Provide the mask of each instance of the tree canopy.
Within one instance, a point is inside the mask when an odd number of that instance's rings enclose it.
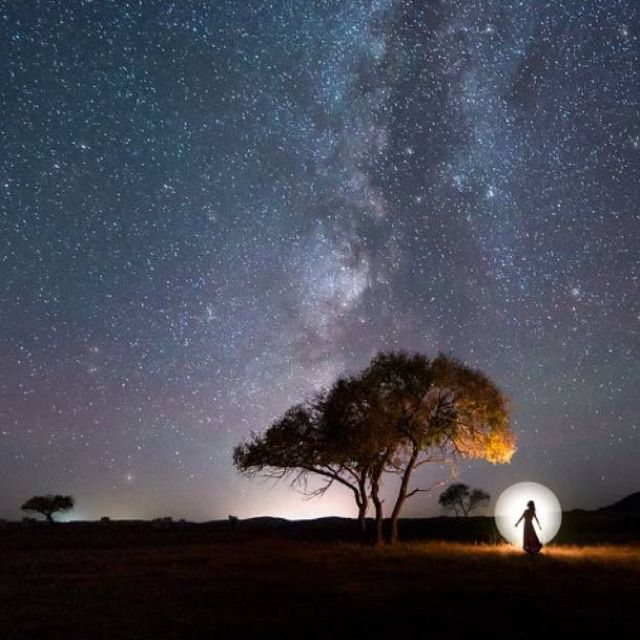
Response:
[[[307,400],[291,407],[261,435],[253,434],[250,440],[237,446],[233,454],[234,465],[247,476],[261,473],[279,478],[290,477],[293,485],[300,487],[310,495],[321,495],[336,482],[352,490],[356,502],[361,529],[365,531],[365,518],[370,499],[374,503],[376,525],[375,537],[378,542],[382,539],[383,510],[380,492],[385,474],[396,474],[401,479],[390,517],[389,543],[395,542],[398,534],[397,523],[402,508],[407,499],[420,492],[430,491],[435,487],[411,487],[410,483],[414,470],[427,463],[447,463],[454,474],[459,458],[484,459],[494,464],[509,462],[515,450],[515,438],[510,429],[507,399],[486,375],[441,352],[433,361],[420,353],[378,352],[366,369],[355,375],[341,377],[328,389],[323,389]],[[310,491],[308,483],[311,476],[322,478],[320,486]]]

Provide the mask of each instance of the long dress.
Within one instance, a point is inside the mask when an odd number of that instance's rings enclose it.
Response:
[[[523,548],[526,552],[534,554],[539,552],[543,545],[539,540],[533,525],[533,520],[535,512],[529,509],[526,509],[523,514],[524,521]]]

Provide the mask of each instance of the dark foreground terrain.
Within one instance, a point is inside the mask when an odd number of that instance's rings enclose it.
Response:
[[[125,523],[10,526],[0,532],[0,636],[3,640],[49,638],[61,639],[210,638],[345,638],[353,629],[359,637],[418,638],[444,633],[449,637],[544,637],[556,632],[636,636],[640,631],[640,543],[631,539],[615,544],[549,544],[540,556],[531,557],[506,544],[491,544],[484,540],[447,542],[415,538],[425,525],[404,526],[408,540],[395,548],[376,549],[358,544],[349,538],[353,525],[332,521],[289,527],[278,521],[262,521],[252,526],[241,521],[235,530],[228,525],[158,525]],[[464,531],[450,524],[447,532],[455,539],[489,529],[489,524],[469,521]],[[430,531],[436,535],[446,528],[446,519],[434,519]]]

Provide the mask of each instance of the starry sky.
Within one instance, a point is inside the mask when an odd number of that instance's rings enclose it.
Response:
[[[404,349],[434,356],[441,350],[485,371],[510,398],[518,449],[510,465],[462,464],[461,480],[497,496],[513,482],[529,480],[550,486],[566,509],[600,507],[640,489],[640,203],[640,4],[632,0],[221,0],[215,2],[147,0],[0,0],[0,204],[0,517],[20,518],[19,504],[34,493],[61,492],[76,496],[74,518],[175,516],[198,520],[265,515],[299,518],[355,514],[352,496],[336,488],[320,499],[307,500],[281,482],[242,479],[230,464],[232,447],[338,376],[363,369],[378,350]],[[407,516],[437,515],[437,495],[418,494],[404,509]],[[425,485],[447,476],[436,466],[417,477]]]

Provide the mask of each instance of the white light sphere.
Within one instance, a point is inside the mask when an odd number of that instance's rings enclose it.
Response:
[[[551,541],[560,529],[562,515],[561,506],[556,496],[549,488],[534,482],[519,482],[509,487],[501,493],[496,503],[494,514],[497,527],[501,535],[510,543],[519,547],[523,547],[523,540],[524,518],[517,527],[514,526],[527,508],[527,504],[531,499],[535,504],[535,512],[540,523],[541,529],[535,521],[533,525],[537,535],[543,545]]]

